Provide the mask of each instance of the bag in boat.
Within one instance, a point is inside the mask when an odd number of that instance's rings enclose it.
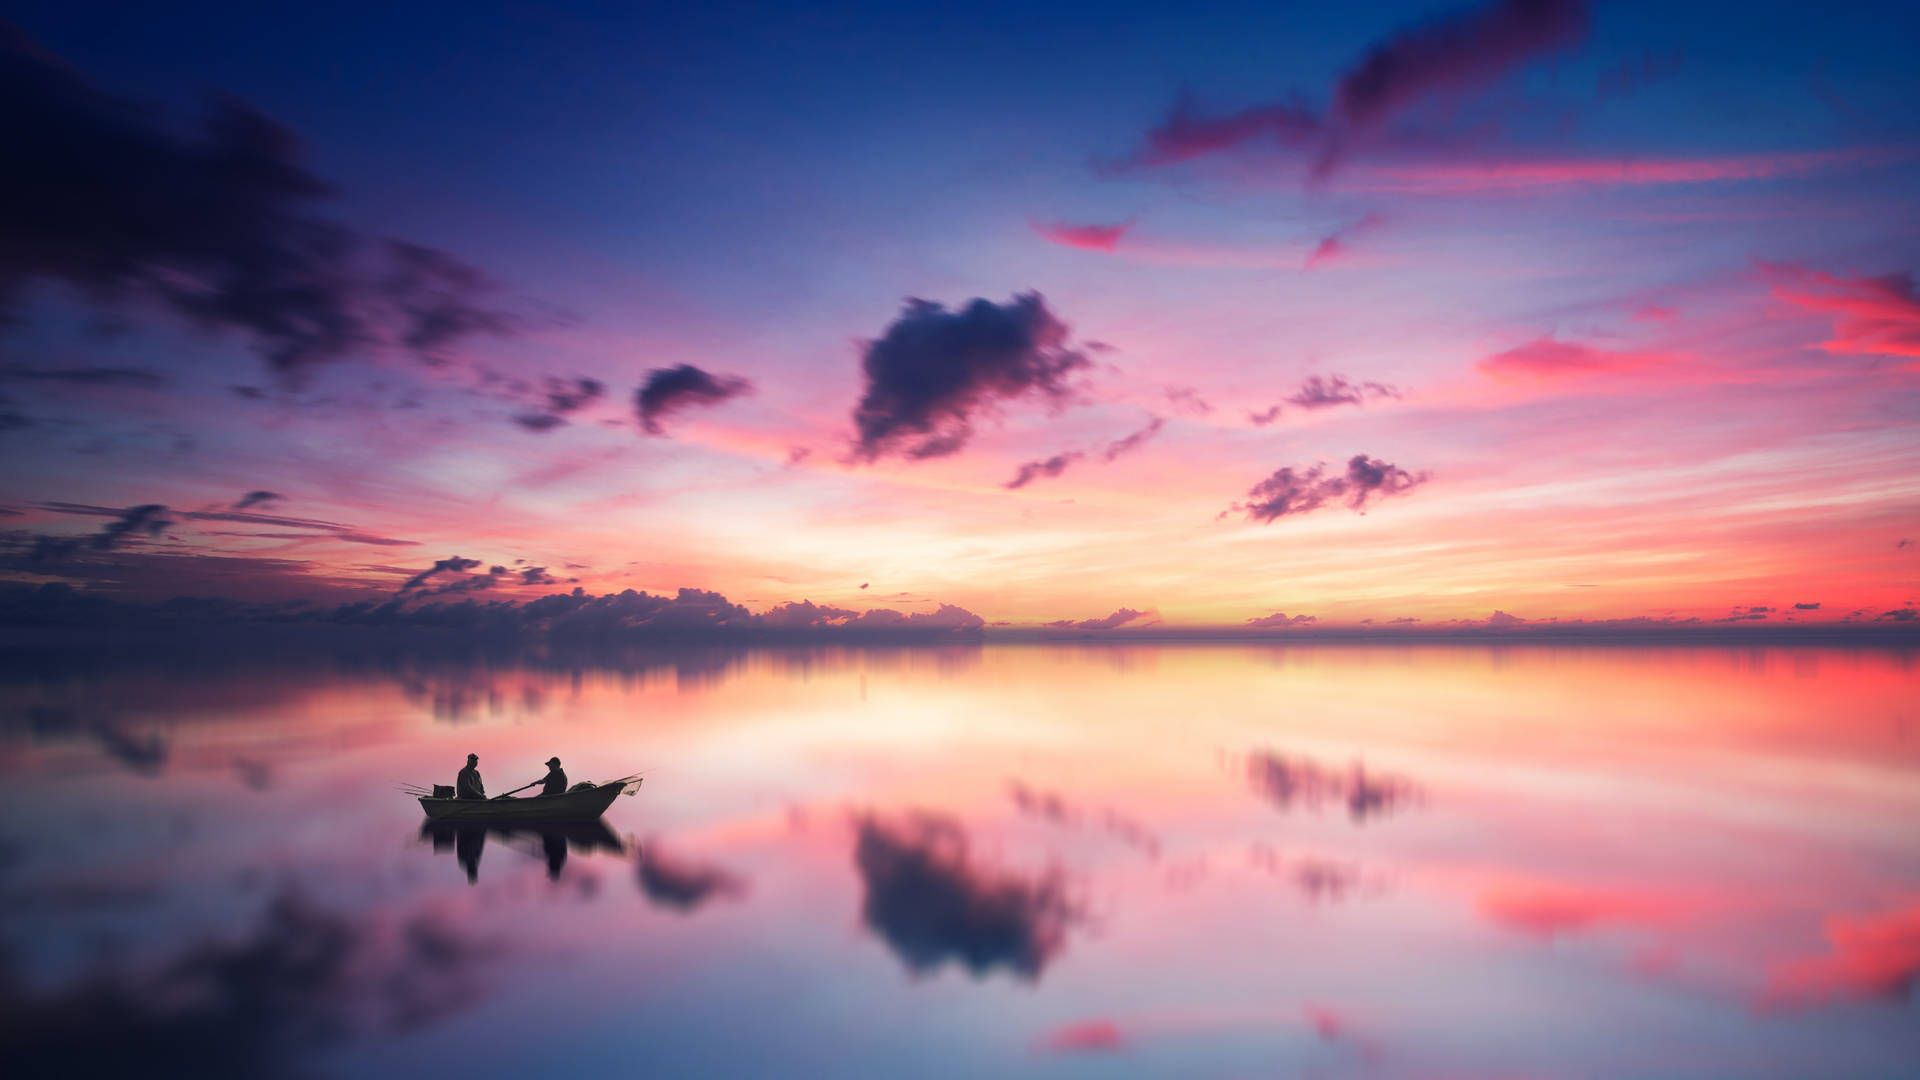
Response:
[[[455,787],[447,785],[434,785],[432,791],[432,797],[450,799],[455,797]]]
[[[594,789],[597,785],[590,781],[581,781],[569,789],[569,793],[585,791]]]

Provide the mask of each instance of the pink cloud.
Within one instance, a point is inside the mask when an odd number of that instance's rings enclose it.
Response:
[[[1235,148],[1258,139],[1269,138],[1281,145],[1300,146],[1323,135],[1325,124],[1318,115],[1301,101],[1293,101],[1253,106],[1231,114],[1212,117],[1201,115],[1193,100],[1182,97],[1162,125],[1148,132],[1145,147],[1133,157],[1131,164],[1149,166],[1170,165]]]
[[[1326,1041],[1336,1041],[1347,1031],[1348,1024],[1344,1016],[1331,1008],[1320,1005],[1310,1004],[1305,1007],[1305,1013],[1308,1021],[1320,1038]]]
[[[1829,917],[1823,926],[1830,950],[1825,954],[1794,960],[1774,968],[1763,999],[1769,1004],[1809,1004],[1844,998],[1875,998],[1903,1001],[1920,982],[1920,904],[1882,915],[1858,918]]]
[[[1820,346],[1830,353],[1882,355],[1920,358],[1920,296],[1911,273],[1893,273],[1875,277],[1849,278],[1784,264],[1762,264],[1762,272],[1773,282],[1772,296],[1801,308],[1830,316],[1833,321],[1833,337]]]
[[[1659,926],[1669,924],[1682,913],[1686,906],[1673,897],[1628,890],[1599,890],[1542,882],[1501,883],[1481,893],[1476,906],[1482,917],[1513,930],[1544,939],[1606,926]]]
[[[1122,238],[1135,223],[1129,221],[1111,225],[1090,224],[1078,225],[1061,222],[1047,223],[1030,223],[1031,228],[1043,238],[1058,245],[1093,251],[1108,252],[1114,251]]]
[[[1051,1053],[1115,1053],[1125,1049],[1125,1040],[1117,1025],[1112,1020],[1101,1018],[1070,1023],[1055,1029],[1042,1038],[1041,1047]]]
[[[1308,256],[1303,269],[1314,269],[1337,261],[1344,261],[1350,252],[1350,245],[1358,236],[1375,229],[1385,221],[1379,214],[1369,213],[1355,223],[1327,235]]]
[[[1576,343],[1541,338],[1508,350],[1488,356],[1476,365],[1482,373],[1497,378],[1527,378],[1544,379],[1625,373],[1678,364],[1687,359],[1683,354],[1667,352],[1627,352],[1606,350]]]
[[[1751,181],[1797,176],[1886,162],[1890,155],[1880,150],[1857,149],[1802,153],[1667,159],[1587,158],[1461,162],[1435,162],[1398,166],[1376,166],[1357,173],[1341,184],[1346,189],[1403,193],[1468,194],[1576,186],[1610,187]]]

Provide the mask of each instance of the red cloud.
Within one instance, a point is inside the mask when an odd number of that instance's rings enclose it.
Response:
[[[1029,223],[1034,231],[1048,241],[1059,245],[1094,251],[1111,252],[1115,250],[1124,234],[1132,227],[1133,221],[1112,225],[1076,225],[1060,222],[1047,224]]]
[[[1629,891],[1585,889],[1549,883],[1521,883],[1501,884],[1482,893],[1477,904],[1481,916],[1504,926],[1542,939],[1605,925],[1655,926],[1668,924],[1680,914],[1684,905],[1672,898]]]
[[[1853,167],[1866,167],[1889,160],[1892,155],[1882,150],[1865,149],[1784,154],[1658,159],[1590,158],[1432,162],[1401,166],[1376,166],[1362,171],[1341,185],[1351,190],[1437,194],[1464,194],[1576,186],[1608,187],[1750,181],[1797,176]]]
[[[1053,1053],[1115,1053],[1125,1048],[1125,1041],[1116,1024],[1109,1019],[1093,1019],[1066,1024],[1047,1034],[1041,1041],[1042,1048]]]
[[[1831,949],[1827,954],[1795,960],[1774,969],[1765,996],[1771,1004],[1806,1004],[1847,997],[1904,1000],[1920,982],[1920,904],[1877,917],[1827,919],[1823,927]]]
[[[1307,1019],[1319,1037],[1327,1041],[1335,1041],[1347,1032],[1349,1025],[1344,1016],[1332,1008],[1309,1003],[1305,1008]]]
[[[1832,316],[1834,336],[1820,346],[1830,353],[1884,355],[1920,358],[1920,296],[1911,273],[1894,273],[1876,277],[1848,278],[1789,265],[1762,263],[1762,271],[1773,283],[1773,297],[1811,311]]]
[[[1499,378],[1551,378],[1620,373],[1673,364],[1684,359],[1681,354],[1656,352],[1617,352],[1544,337],[1509,350],[1488,356],[1476,365],[1482,373]]]

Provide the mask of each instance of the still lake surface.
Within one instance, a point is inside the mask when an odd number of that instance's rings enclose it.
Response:
[[[1920,1075],[1920,660],[1911,649],[1273,646],[1209,644],[501,654],[110,649],[19,654],[0,670],[0,1057],[63,1073],[370,1076],[697,1075],[775,1076],[1906,1077]],[[617,799],[598,830],[431,833],[400,782],[448,784],[471,751],[492,793],[537,779],[556,754],[576,781],[648,770],[637,797]]]

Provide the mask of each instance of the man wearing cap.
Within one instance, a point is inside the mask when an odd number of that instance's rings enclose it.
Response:
[[[477,768],[478,756],[470,753],[467,757],[467,766],[458,773],[456,784],[458,799],[486,799],[484,788]]]
[[[545,778],[541,794],[543,796],[561,795],[566,793],[568,786],[567,777],[561,767],[560,759],[552,757],[546,763],[550,771]]]

